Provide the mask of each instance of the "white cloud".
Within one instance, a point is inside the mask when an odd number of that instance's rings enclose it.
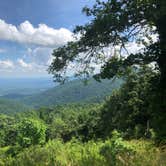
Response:
[[[27,49],[24,53],[19,59],[12,61],[8,59],[6,60],[0,60],[0,72],[2,70],[14,73],[39,74],[37,73],[46,74],[48,67],[52,61],[53,57],[51,56],[52,52],[52,49],[60,46],[65,44],[69,41],[74,40],[72,32],[64,28],[56,29],[49,27],[45,24],[40,24],[35,28],[29,21],[25,21],[17,26],[10,24],[6,23],[4,20],[0,19],[0,39],[3,40],[11,41],[19,43],[24,44]],[[129,53],[136,53],[140,51],[144,47],[143,43],[138,45],[136,42],[131,42],[125,45]],[[121,48],[117,45],[115,49],[110,45],[109,47],[105,48],[101,54],[104,52],[106,60],[110,58],[114,55],[114,51],[117,51]],[[70,64],[68,68],[67,75],[73,75],[75,71],[80,70],[84,68],[77,62]],[[99,72],[104,60],[99,61],[96,65],[92,59],[91,67],[95,68],[95,73]],[[153,41],[157,41],[157,36],[152,34],[151,36]],[[122,54],[127,57],[127,52],[123,49]],[[6,50],[0,48],[0,53],[6,52]],[[79,54],[85,61],[85,54]],[[148,42],[144,35],[139,38],[144,38]],[[99,52],[100,54],[100,49]]]
[[[8,60],[0,60],[0,71],[12,72],[15,73],[15,72],[18,73],[32,72],[37,74],[37,73],[41,72],[40,73],[44,72],[42,73],[46,73],[46,69],[47,69],[46,67],[38,64],[34,62],[28,62],[25,60],[21,58],[17,59],[16,61],[12,61],[7,59]]]
[[[16,75],[47,75],[47,71],[48,67],[52,61],[52,49],[61,46],[65,44],[69,41],[73,41],[73,33],[67,29],[63,28],[57,29],[51,28],[44,24],[40,24],[36,27],[33,26],[29,21],[25,21],[19,25],[17,26],[10,24],[6,23],[4,20],[0,19],[0,40],[5,40],[15,42],[22,44],[26,47],[28,46],[28,49],[24,52],[22,56],[15,60],[10,60],[8,59],[4,60],[0,60],[0,72],[4,75],[10,73],[11,76],[13,74],[12,73]],[[0,49],[0,53],[3,53],[7,51],[1,48]]]
[[[69,41],[72,41],[73,39],[73,33],[67,29],[64,28],[56,29],[49,27],[45,24],[39,24],[38,27],[34,27],[29,21],[26,21],[22,23],[17,27],[14,25],[6,23],[4,20],[0,19],[0,39],[5,40],[17,42],[21,43],[38,45],[48,47],[57,47],[65,44]]]
[[[10,60],[0,60],[0,69],[10,69],[14,68],[14,65],[12,61]]]
[[[52,62],[52,57],[51,53],[52,55],[52,50],[51,48],[43,47],[38,47],[34,48],[28,48],[27,51],[26,55],[24,57],[29,60],[33,62],[39,64],[37,65],[42,65],[46,66],[50,65],[51,60]]]
[[[27,62],[23,59],[19,58],[21,59],[17,59],[17,62],[14,64],[17,64],[16,67],[17,65],[16,70],[18,70],[24,72],[28,72],[29,71],[37,74],[38,73],[43,73],[41,72],[46,73],[46,69],[47,69],[45,66],[37,64],[38,63],[32,62]]]
[[[18,65],[24,68],[32,69],[30,68],[32,68],[32,64],[28,63],[27,63],[22,59],[18,59],[17,61]]]

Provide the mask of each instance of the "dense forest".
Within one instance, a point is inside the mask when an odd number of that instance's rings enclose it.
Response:
[[[118,88],[119,88],[123,81],[122,79],[110,80],[102,80],[102,82],[98,82],[93,79],[89,79],[87,84],[86,87],[84,82],[80,80],[75,80],[71,81],[66,84],[60,85],[50,89],[38,94],[34,94],[30,96],[28,96],[17,98],[18,100],[19,101],[29,106],[30,105],[36,108],[37,107],[50,106],[50,107],[58,104],[77,103],[95,103],[103,101],[106,97],[110,95],[112,91]]]
[[[9,166],[82,166],[166,166],[166,60],[166,25],[165,21],[166,15],[166,0],[113,0],[103,1],[97,0],[95,5],[91,8],[85,7],[82,11],[93,20],[83,26],[77,26],[74,32],[76,40],[54,50],[53,53],[54,59],[48,71],[54,75],[54,80],[64,84],[36,95],[18,98],[12,101],[17,103],[20,101],[30,106],[22,111],[19,110],[9,114],[7,108],[2,106],[2,110],[0,116],[0,165]],[[76,80],[65,83],[67,80],[65,73],[69,64],[73,62],[81,63],[83,67],[74,74],[85,81],[87,85],[83,85],[80,81]],[[127,49],[125,45],[133,41],[144,44],[144,48],[139,52],[126,55]],[[104,57],[103,49],[110,47],[115,50],[114,55],[110,58]],[[94,63],[102,63],[100,73],[95,73],[91,64]],[[151,35],[158,35],[157,41],[153,41]],[[85,53],[85,58],[79,55]],[[95,80],[97,81],[92,80],[92,75]]]
[[[149,67],[143,67],[136,71],[132,69],[128,70],[128,74],[123,78],[124,82],[119,89],[115,89],[106,100],[98,104],[96,103],[83,103],[56,105],[50,108],[40,108],[33,111],[26,111],[14,114],[7,115],[3,114],[0,115],[0,134],[1,138],[0,145],[0,165],[7,165],[69,165],[138,165],[162,165],[166,164],[165,155],[166,157],[166,152],[164,148],[165,138],[160,136],[165,132],[165,128],[158,130],[156,126],[157,120],[157,115],[154,115],[150,105],[153,103],[153,94],[154,88],[151,83],[156,79],[157,73],[152,71]]]

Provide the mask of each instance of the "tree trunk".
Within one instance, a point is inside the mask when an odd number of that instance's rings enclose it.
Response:
[[[161,110],[166,111],[165,108],[166,110],[166,10],[166,0],[158,0],[157,3],[157,12],[158,12],[156,21],[156,25],[159,36],[159,42],[158,63],[160,70],[160,80],[159,89],[161,106]]]

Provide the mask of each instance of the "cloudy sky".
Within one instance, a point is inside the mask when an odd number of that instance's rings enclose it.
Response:
[[[35,77],[48,76],[46,70],[51,61],[51,53],[53,49],[59,46],[63,45],[68,41],[72,41],[72,31],[75,25],[82,25],[88,21],[87,17],[81,13],[81,9],[86,5],[91,6],[96,0],[33,0],[1,0],[0,7],[0,77]]]

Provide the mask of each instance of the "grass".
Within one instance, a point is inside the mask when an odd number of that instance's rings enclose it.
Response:
[[[124,141],[122,140],[113,142],[112,140],[100,141],[94,142],[96,141],[90,141],[86,143],[82,143],[75,139],[72,140],[72,141],[65,143],[59,140],[54,140],[49,142],[43,146],[32,146],[21,151],[14,157],[6,154],[10,147],[6,147],[0,150],[0,154],[1,158],[0,162],[0,166],[30,166],[28,165],[35,166],[166,166],[166,149],[163,147],[156,147],[152,141],[142,140],[138,140]],[[112,156],[115,155],[115,158]]]

